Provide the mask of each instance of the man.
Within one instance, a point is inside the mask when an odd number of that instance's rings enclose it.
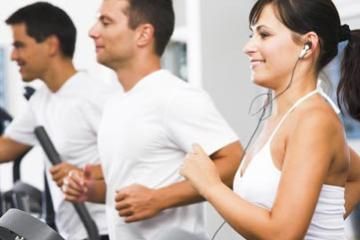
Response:
[[[39,125],[43,125],[48,132],[64,163],[51,168],[47,174],[55,180],[49,182],[56,216],[56,225],[61,235],[65,238],[71,240],[81,240],[87,238],[87,234],[71,203],[65,201],[63,194],[57,186],[62,187],[63,179],[69,171],[75,169],[79,171],[85,164],[99,162],[97,147],[97,135],[98,125],[101,117],[103,104],[109,93],[99,91],[99,86],[85,72],[77,72],[72,62],[75,47],[76,35],[76,29],[70,17],[61,9],[48,3],[40,2],[23,7],[11,15],[5,22],[11,26],[13,37],[13,50],[11,56],[12,60],[17,62],[21,76],[24,82],[29,82],[39,78],[45,85],[38,89],[30,100],[27,107],[22,114],[15,118],[6,130],[5,135],[0,138],[0,162],[12,161],[37,143],[34,133],[34,128]],[[101,235],[107,234],[106,222],[102,221],[105,216],[105,207],[97,204],[87,204],[88,209],[98,226]],[[45,164],[50,167],[48,160]],[[103,239],[109,239],[104,235]]]
[[[165,70],[161,70],[160,58],[174,30],[174,14],[171,0],[103,0],[98,21],[90,31],[90,35],[95,41],[98,62],[114,70],[125,91],[124,95],[117,96],[107,103],[100,128],[98,142],[106,186],[102,183],[91,180],[91,173],[86,171],[85,176],[72,172],[65,182],[63,189],[70,201],[80,201],[85,200],[101,202],[106,200],[108,224],[110,239],[117,240],[156,240],[164,229],[181,229],[200,239],[208,239],[204,226],[204,209],[202,204],[190,204],[202,200],[189,183],[180,177],[178,170],[186,154],[191,148],[193,143],[202,143],[216,164],[224,181],[230,185],[242,154],[242,150],[237,137],[217,111],[206,93],[189,85]]]

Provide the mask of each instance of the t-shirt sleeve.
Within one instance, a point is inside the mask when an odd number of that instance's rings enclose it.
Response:
[[[169,133],[170,140],[187,152],[191,150],[194,143],[200,144],[208,155],[210,155],[225,146],[238,140],[238,136],[234,132],[216,108],[208,94],[200,89],[192,88],[185,88],[173,95],[166,108],[164,116],[164,123],[166,126]]]
[[[14,118],[14,119],[9,125],[6,129],[4,135],[5,136],[20,143],[29,145],[33,145],[37,144],[37,141],[34,132],[34,130],[37,125],[36,117],[35,114],[32,109],[31,104],[27,102],[26,106],[18,116]]]

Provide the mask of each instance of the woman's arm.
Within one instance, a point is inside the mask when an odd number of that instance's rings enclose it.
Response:
[[[360,201],[360,157],[354,150],[350,148],[350,166],[349,168],[350,172],[349,172],[345,187],[345,207],[346,211],[345,216],[346,217],[350,214],[353,209]]]
[[[234,229],[248,239],[302,239],[305,235],[312,217],[321,189],[326,177],[333,158],[336,147],[340,143],[336,140],[341,136],[341,131],[334,127],[334,120],[329,118],[327,114],[317,112],[313,114],[308,114],[291,134],[287,142],[278,191],[272,209],[268,210],[257,206],[248,202],[234,193],[222,183],[213,164],[198,145],[194,147],[194,152],[189,154],[181,171],[184,176],[189,179],[197,190],[208,200]]]

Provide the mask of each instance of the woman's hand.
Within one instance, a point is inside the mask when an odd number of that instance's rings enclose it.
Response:
[[[222,182],[215,165],[213,162],[204,151],[199,144],[194,144],[193,147],[192,152],[188,153],[185,158],[183,166],[181,167],[180,174],[190,181],[194,188],[196,188],[198,192],[206,198],[206,193],[213,187],[223,183]]]

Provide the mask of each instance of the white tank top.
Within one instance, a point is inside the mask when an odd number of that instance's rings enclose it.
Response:
[[[322,95],[332,106],[337,113],[340,111],[327,95],[323,92],[321,88],[318,88],[298,100],[288,111],[282,118],[268,140],[259,152],[255,154],[242,176],[241,173],[242,166],[239,167],[234,180],[234,191],[246,200],[266,209],[271,209],[275,199],[281,175],[281,171],[277,169],[273,162],[270,146],[272,139],[289,114],[299,105],[307,99],[318,93]],[[315,210],[312,219],[305,237],[306,240],[340,240],[345,239],[344,226],[344,216],[345,210],[344,187],[323,184]]]

